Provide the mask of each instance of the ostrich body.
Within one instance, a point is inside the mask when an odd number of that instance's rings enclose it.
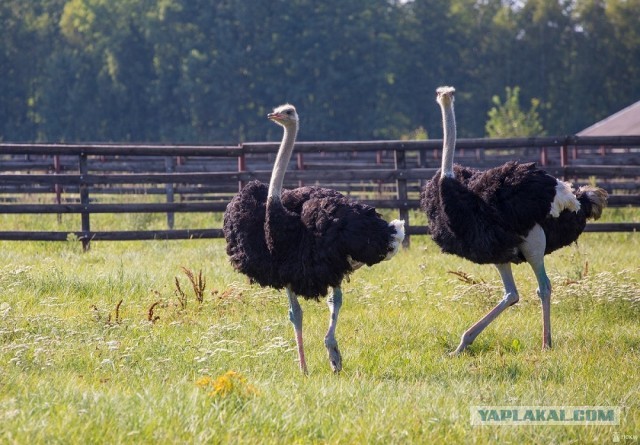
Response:
[[[397,252],[404,237],[404,221],[393,220],[390,224],[383,220],[373,207],[351,201],[335,190],[319,187],[302,187],[291,190],[282,189],[284,175],[293,151],[299,123],[298,115],[292,105],[286,104],[275,109],[267,118],[284,127],[284,135],[275,162],[269,186],[257,181],[250,182],[228,204],[224,217],[224,234],[231,263],[236,270],[248,276],[252,282],[278,289],[285,288],[289,301],[289,317],[294,327],[301,371],[307,373],[302,334],[302,311],[297,296],[307,299],[318,299],[326,295],[330,286],[333,290],[327,301],[330,311],[330,325],[324,340],[333,372],[339,372],[343,365],[335,335],[338,315],[342,302],[341,283],[348,274],[364,264],[369,266],[390,258]]]
[[[437,89],[437,101],[442,111],[444,135],[442,166],[421,192],[421,207],[428,215],[431,236],[444,252],[454,254],[479,264],[493,263],[497,267],[504,285],[504,297],[495,307],[463,334],[459,346],[452,354],[459,354],[505,309],[518,302],[519,296],[512,274],[511,263],[517,264],[526,261],[532,268],[538,283],[537,293],[541,301],[543,320],[542,348],[551,348],[550,305],[551,285],[545,270],[544,255],[575,242],[585,227],[587,218],[598,219],[607,203],[607,191],[586,185],[574,193],[571,185],[551,176],[531,163],[512,162],[484,171],[467,168],[453,164],[456,135],[454,107],[454,87],[442,87]]]

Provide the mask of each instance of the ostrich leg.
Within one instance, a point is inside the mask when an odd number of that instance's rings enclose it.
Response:
[[[543,261],[533,267],[538,283],[537,294],[541,300],[543,321],[543,328],[542,349],[548,349],[552,348],[551,331],[550,311],[551,307],[551,284],[546,274]]]
[[[289,310],[289,318],[294,327],[298,352],[300,369],[304,374],[308,373],[305,357],[304,350],[302,332],[302,328],[303,312],[296,295],[288,286],[286,290],[290,305]]]
[[[551,285],[550,281],[546,273],[544,263],[544,253],[546,246],[546,237],[542,228],[537,224],[530,232],[520,248],[535,274],[538,284],[537,294],[541,300],[543,323],[542,348],[545,349],[551,348],[552,344],[551,337],[550,315]]]
[[[481,319],[473,325],[463,334],[459,345],[451,355],[454,356],[460,354],[467,346],[471,344],[480,333],[496,318],[506,309],[512,305],[518,302],[519,298],[516,286],[513,277],[510,262],[503,264],[495,264],[501,276],[505,291],[503,299],[490,311]]]
[[[342,293],[340,287],[335,287],[331,296],[326,300],[330,311],[330,324],[325,339],[325,343],[328,353],[330,364],[335,374],[342,370],[342,360],[337,341],[335,338],[335,331],[337,323],[339,311],[342,304]]]

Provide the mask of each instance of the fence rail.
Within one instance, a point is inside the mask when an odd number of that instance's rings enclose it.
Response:
[[[0,143],[0,202],[0,214],[80,214],[80,229],[75,231],[0,231],[0,240],[59,240],[79,239],[87,249],[91,240],[125,240],[218,238],[222,236],[221,228],[173,230],[174,213],[187,212],[223,212],[230,198],[246,183],[254,179],[267,182],[279,143],[260,142],[228,146],[92,144],[34,144]],[[316,184],[334,188],[350,196],[380,208],[395,209],[406,222],[408,235],[428,234],[427,226],[411,225],[408,212],[419,207],[419,190],[434,174],[440,163],[442,140],[414,141],[299,142],[285,179],[285,186],[294,187],[304,184]],[[572,182],[577,186],[595,181],[610,192],[610,207],[640,206],[640,136],[598,137],[556,137],[504,139],[460,139],[457,143],[456,161],[467,166],[485,168],[513,159],[538,162],[552,175]],[[168,230],[91,231],[91,214],[115,214],[138,213],[167,213]],[[640,223],[589,223],[586,231],[638,231]],[[130,197],[117,202],[104,202],[106,197],[126,195],[163,195],[165,202],[132,202]]]

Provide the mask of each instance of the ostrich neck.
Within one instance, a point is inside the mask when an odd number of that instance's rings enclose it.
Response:
[[[276,157],[273,169],[268,192],[268,202],[273,201],[280,201],[281,194],[285,172],[286,172],[293,150],[297,132],[297,126],[291,127],[293,128],[284,127],[284,135]]]
[[[441,105],[443,122],[443,149],[441,171],[441,177],[453,177],[453,161],[456,139],[456,129],[455,116],[452,102],[448,104]]]

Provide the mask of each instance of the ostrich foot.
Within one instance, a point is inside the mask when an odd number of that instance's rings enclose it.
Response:
[[[461,337],[460,342],[456,350],[449,354],[452,358],[460,355],[465,351],[467,347],[471,345],[476,338],[489,324],[496,317],[506,308],[512,305],[504,300],[500,303],[482,319],[467,330]]]
[[[449,353],[449,356],[452,357],[456,357],[462,354],[466,348],[467,345],[461,343],[455,350]]]
[[[306,363],[301,361],[300,364],[300,369],[304,376],[308,376],[308,371]]]
[[[454,357],[458,356],[464,352],[467,347],[471,344],[479,332],[477,333],[471,333],[468,331],[462,335],[460,342],[458,346],[454,351],[449,354],[449,356]]]
[[[543,334],[543,337],[542,350],[548,350],[552,349],[552,343],[550,333],[548,334]]]
[[[338,345],[336,340],[326,336],[325,341],[325,345],[327,349],[328,353],[329,361],[332,369],[334,373],[339,373],[342,369],[342,359],[341,354],[338,348]]]

